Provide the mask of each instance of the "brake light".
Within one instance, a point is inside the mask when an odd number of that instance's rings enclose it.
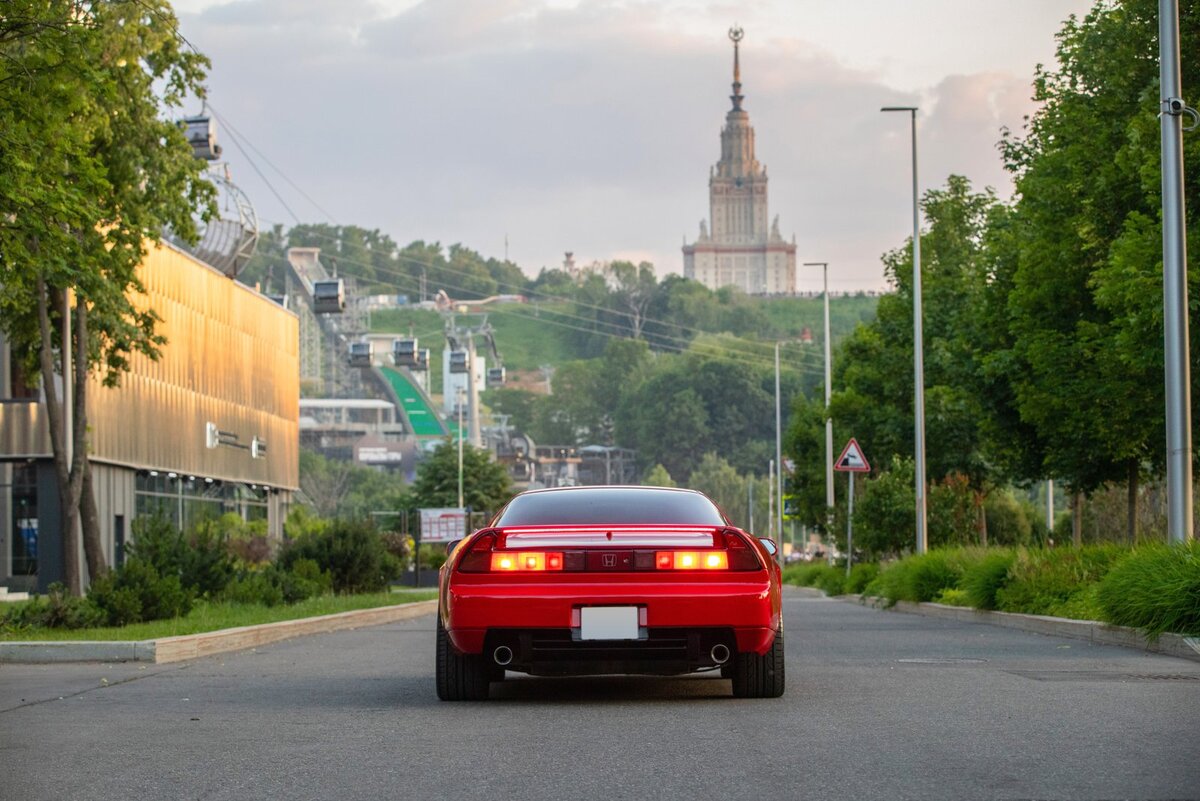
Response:
[[[727,554],[723,551],[658,551],[655,557],[655,564],[658,569],[673,570],[725,570],[729,567]]]
[[[544,552],[510,551],[508,552],[492,552],[491,557],[490,568],[492,572],[541,571],[563,570],[563,554],[559,552],[548,553]]]
[[[754,549],[750,547],[743,537],[735,531],[725,530],[724,535],[725,546],[731,570],[758,570],[763,567]]]
[[[491,553],[495,544],[496,538],[495,534],[489,532],[476,537],[470,545],[469,549],[462,557],[458,566],[459,570],[465,572],[487,572],[491,561]]]

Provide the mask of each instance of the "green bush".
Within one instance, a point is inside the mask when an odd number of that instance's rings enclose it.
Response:
[[[379,591],[402,572],[399,560],[388,552],[379,533],[369,521],[335,520],[327,528],[310,532],[290,543],[281,553],[277,564],[290,571],[300,560],[311,560],[330,574],[332,590],[347,593]]]
[[[968,606],[985,610],[993,610],[997,608],[996,594],[1005,584],[1008,578],[1010,568],[1016,557],[1015,551],[1005,549],[985,552],[978,558],[965,565],[960,584]]]
[[[852,565],[850,576],[845,580],[844,592],[848,594],[862,594],[866,588],[876,579],[880,571],[879,563],[865,562]]]
[[[1140,547],[1111,569],[1099,584],[1097,599],[1104,620],[1116,624],[1140,628],[1153,638],[1166,631],[1200,637],[1200,540],[1171,546],[1155,545]]]
[[[229,515],[219,519],[199,521],[186,535],[178,531],[167,521],[159,516],[135,519],[132,528],[133,537],[128,547],[129,556],[149,564],[162,577],[176,576],[183,587],[205,597],[216,597],[235,576],[235,559],[229,548]],[[241,520],[233,516],[240,526]]]
[[[815,586],[830,596],[843,595],[846,581],[845,567],[822,565],[822,570],[815,576]]]
[[[296,603],[331,591],[332,580],[329,573],[321,571],[316,562],[310,559],[296,559],[288,570],[273,564],[262,569],[245,571],[227,587],[222,597],[230,602],[271,606]]]
[[[69,595],[64,584],[54,583],[49,586],[47,595],[24,603],[12,604],[0,611],[0,630],[18,631],[30,628],[64,628],[73,629],[93,627],[104,624],[106,618],[104,612],[96,607],[89,599]]]
[[[814,586],[819,575],[830,567],[825,562],[812,562],[810,563],[800,563],[786,566],[783,571],[782,579],[784,583],[800,586]]]
[[[223,600],[235,603],[248,604],[259,604],[270,607],[281,605],[285,602],[283,591],[275,577],[277,569],[272,566],[262,570],[244,572],[227,585],[222,595]]]
[[[957,588],[948,588],[943,590],[935,600],[936,603],[953,606],[968,607],[972,606],[967,597],[965,591]]]
[[[87,599],[105,614],[107,625],[118,626],[139,622],[170,618],[186,615],[191,609],[193,597],[191,592],[183,587],[176,575],[161,576],[151,563],[139,558],[131,558],[119,569],[111,572],[92,583]]]
[[[988,540],[991,545],[1027,545],[1031,541],[1033,524],[1026,508],[1007,490],[997,490],[988,494],[984,502],[984,506],[987,526]]]
[[[934,600],[947,588],[956,588],[962,573],[960,552],[931,551],[921,555],[915,555],[895,563],[882,570],[878,578],[878,591],[891,605],[900,600],[926,602]]]
[[[1080,548],[1061,547],[1050,549],[1020,550],[1009,568],[1007,582],[995,591],[996,608],[1003,611],[1055,616],[1064,615],[1073,602],[1074,596],[1086,590],[1087,586],[1102,579],[1112,566],[1129,552],[1125,547],[1113,545],[1093,545]]]

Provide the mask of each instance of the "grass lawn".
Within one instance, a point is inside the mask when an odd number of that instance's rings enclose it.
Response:
[[[116,627],[71,630],[63,629],[45,629],[16,631],[0,630],[0,641],[30,641],[81,640],[114,641],[145,640],[325,615],[342,612],[408,603],[436,598],[436,589],[423,590],[406,590],[347,596],[323,596],[292,605],[270,607],[254,604],[245,604],[197,602],[190,613],[184,617]]]

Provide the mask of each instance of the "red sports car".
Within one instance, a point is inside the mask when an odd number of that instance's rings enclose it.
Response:
[[[502,680],[508,670],[541,676],[629,673],[673,675],[711,669],[730,679],[736,697],[780,697],[784,690],[784,645],[781,609],[781,579],[774,544],[733,526],[713,501],[696,491],[650,487],[591,486],[528,491],[514,497],[487,526],[453,545],[440,574],[436,650],[436,690],[442,701],[487,699],[491,682]]]

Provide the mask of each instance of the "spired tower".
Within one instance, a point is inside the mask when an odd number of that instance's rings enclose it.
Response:
[[[732,106],[721,133],[721,158],[710,172],[710,199],[711,235],[705,221],[701,221],[699,238],[692,244],[684,243],[684,277],[696,280],[713,290],[730,284],[749,294],[790,294],[795,292],[796,244],[783,239],[779,232],[777,215],[768,229],[768,181],[766,169],[755,159],[754,130],[742,105],[739,54],[739,45],[745,34],[740,27],[730,28],[729,37],[734,45],[734,58]]]

